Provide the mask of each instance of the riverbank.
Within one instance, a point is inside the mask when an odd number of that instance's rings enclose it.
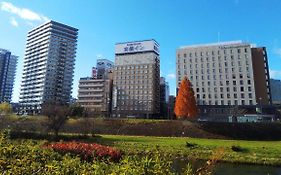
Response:
[[[222,161],[234,163],[252,164],[267,165],[277,166],[281,166],[281,141],[255,141],[233,140],[211,139],[188,138],[184,137],[181,138],[169,137],[136,136],[107,135],[102,135],[102,137],[89,140],[109,145],[116,147],[130,154],[144,154],[144,151],[151,150],[152,152],[155,147],[164,152],[168,153],[174,156],[185,157],[191,159],[200,159],[207,160],[214,156],[216,156],[216,152],[222,152],[223,156],[217,155],[218,161]]]
[[[233,163],[246,164],[268,165],[273,166],[281,166],[281,141],[255,141],[235,140],[213,139],[194,138],[186,137],[165,137],[143,136],[110,135],[96,135],[93,137],[89,135],[73,134],[61,134],[59,139],[69,141],[74,140],[82,142],[97,143],[118,148],[127,155],[146,155],[155,152],[155,150],[159,150],[162,154],[169,157],[193,160],[199,160],[197,159],[206,160],[214,159],[217,161]],[[44,140],[52,137],[52,135],[44,135],[28,133],[14,133],[10,136],[13,140],[30,139]]]
[[[109,135],[125,135],[148,136],[178,137],[206,138],[219,139],[246,140],[281,140],[281,122],[269,123],[229,123],[191,122],[184,120],[164,120],[142,119],[124,119],[102,118],[70,118],[63,127],[59,131],[67,133],[73,133],[82,134],[89,133]],[[11,115],[6,117],[0,117],[0,129],[10,129],[16,131],[27,131],[43,133],[46,132],[46,126],[47,118],[43,116],[26,116],[24,117]]]

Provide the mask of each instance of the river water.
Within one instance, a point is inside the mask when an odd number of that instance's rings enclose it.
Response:
[[[215,165],[213,172],[214,175],[281,175],[281,167],[266,166],[260,165],[239,164],[225,163],[220,163],[220,162]],[[205,161],[189,161],[185,159],[175,159],[172,166],[174,170],[174,171],[180,174],[182,173],[182,169],[186,167],[187,163],[190,162],[192,166],[195,170],[201,167],[205,164]]]
[[[214,173],[216,175],[281,175],[281,167],[264,166],[258,165],[252,165],[238,164],[222,163],[218,163],[215,168]]]

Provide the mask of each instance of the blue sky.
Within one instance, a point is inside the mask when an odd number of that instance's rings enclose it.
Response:
[[[0,48],[8,49],[14,54],[19,56],[15,85],[14,90],[13,101],[18,101],[20,86],[23,59],[24,55],[26,35],[28,31],[50,19],[75,27],[79,29],[78,46],[76,58],[75,74],[73,88],[73,96],[77,97],[78,81],[80,77],[90,76],[91,72],[91,67],[96,64],[96,59],[100,56],[114,61],[114,43],[121,42],[149,39],[154,38],[160,45],[161,76],[165,76],[170,85],[170,93],[175,95],[175,52],[178,47],[186,45],[205,43],[212,43],[218,41],[218,32],[220,35],[220,41],[244,40],[258,45],[267,47],[271,77],[281,79],[281,0],[275,0],[174,0],[82,0],[53,0],[43,1],[38,0],[0,1]]]

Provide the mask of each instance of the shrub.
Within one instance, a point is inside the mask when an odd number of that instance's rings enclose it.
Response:
[[[197,144],[188,142],[186,142],[186,147],[191,148],[193,148],[197,146]]]
[[[239,146],[232,145],[231,147],[231,151],[232,150],[236,152],[242,152],[243,150],[244,149]]]
[[[103,159],[108,159],[114,161],[119,161],[121,157],[121,153],[119,150],[112,148],[108,146],[104,146],[99,144],[91,143],[68,142],[62,142],[64,143],[57,143],[49,144],[42,146],[45,148],[51,148],[55,151],[63,154],[70,153],[76,155],[80,157],[84,160]]]

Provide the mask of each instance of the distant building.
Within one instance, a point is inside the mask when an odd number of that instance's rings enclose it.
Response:
[[[97,79],[98,75],[97,74],[98,71],[96,67],[92,67],[92,77],[93,79]]]
[[[114,65],[115,64],[111,61],[106,59],[99,59],[98,58],[96,67],[92,67],[92,77],[90,77],[80,78],[79,84],[78,97],[77,103],[84,107],[88,109],[92,116],[102,116],[109,117],[111,113],[111,109],[112,89],[112,82],[113,76],[112,69]]]
[[[24,60],[22,82],[19,102],[21,106],[21,110],[30,113],[39,113],[43,103],[54,102],[65,104],[70,103],[72,88],[77,42],[78,29],[53,21],[48,22],[28,32],[27,39],[26,50]]]
[[[147,118],[151,118],[158,117],[160,112],[160,68],[159,45],[155,40],[146,40],[142,41],[129,42],[121,43],[117,43],[115,46],[115,66],[114,70],[113,93],[113,106],[112,104],[113,115],[116,117],[126,117]]]
[[[169,94],[169,87],[168,82],[166,82],[164,77],[160,77],[160,117],[163,118],[167,118],[168,116],[168,110]]]
[[[270,78],[270,82],[271,92],[272,100],[273,104],[281,104],[281,80],[271,79]]]
[[[10,51],[4,49],[0,49],[0,102],[11,102],[12,95],[14,82],[15,75],[17,62],[17,56],[12,55]]]
[[[108,79],[109,77],[109,75],[111,75],[114,64],[112,61],[105,59],[97,59],[96,69],[97,71],[97,79]]]
[[[175,105],[176,97],[172,95],[169,96],[168,111],[168,119],[176,119],[176,117],[174,111]]]

